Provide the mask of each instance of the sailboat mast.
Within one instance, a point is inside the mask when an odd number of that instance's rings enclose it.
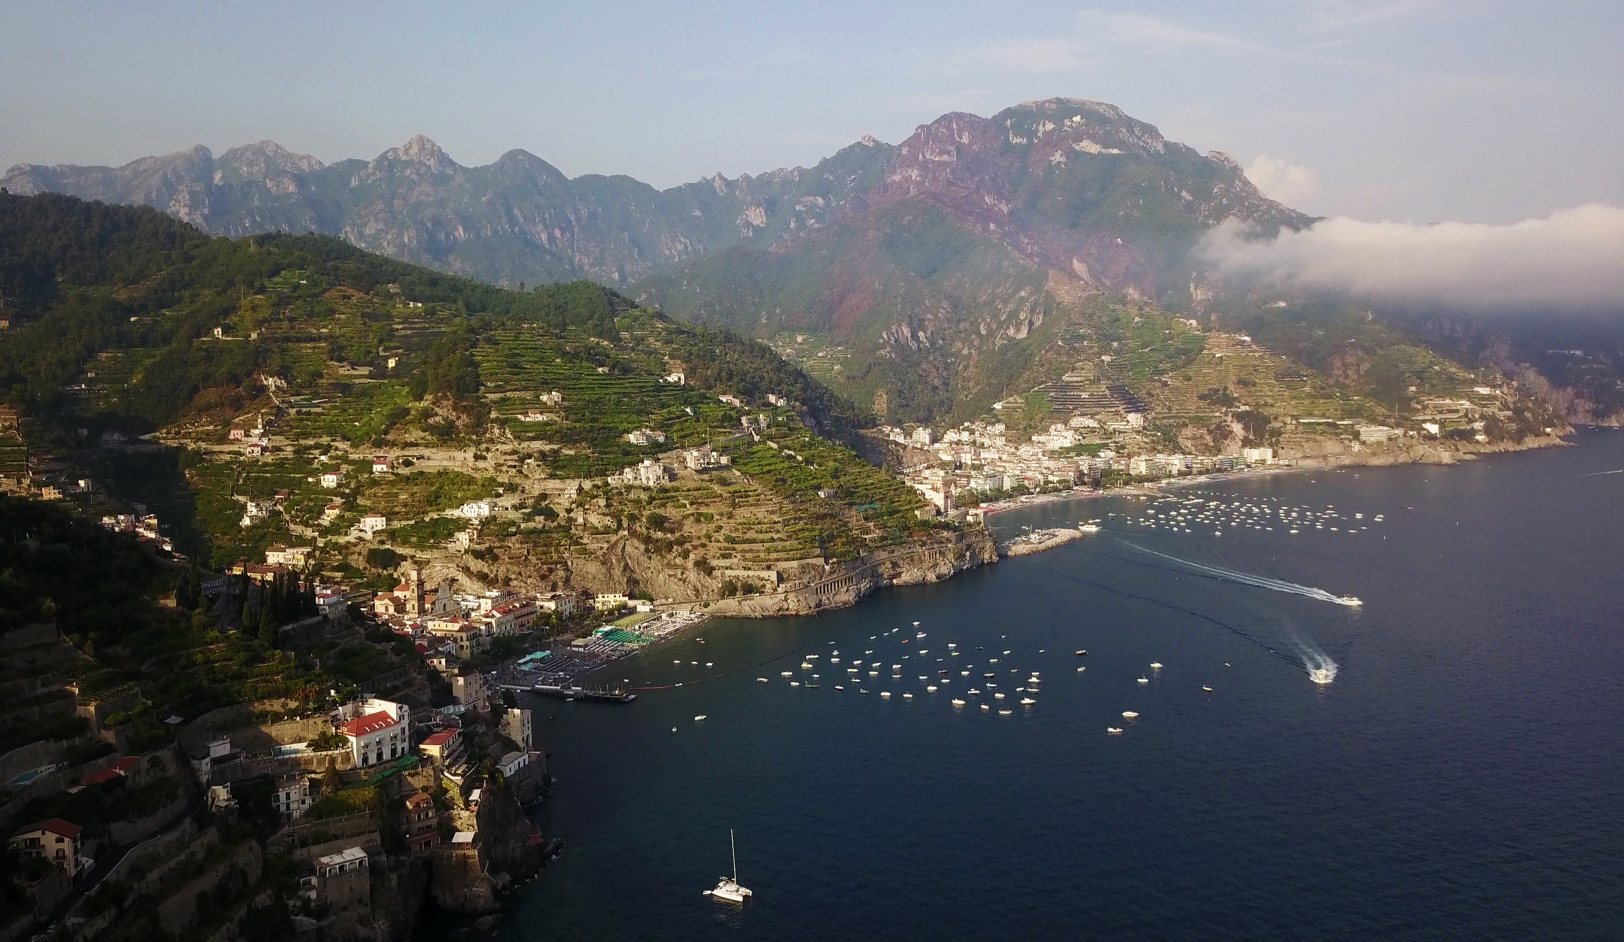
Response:
[[[733,877],[735,884],[737,881],[737,869],[736,844],[733,830],[730,828],[730,848],[732,852],[733,868]]]

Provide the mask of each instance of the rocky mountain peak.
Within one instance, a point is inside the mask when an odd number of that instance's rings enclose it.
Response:
[[[279,172],[308,173],[318,171],[324,168],[323,162],[310,155],[294,153],[273,140],[263,140],[230,149],[221,155],[217,162],[222,170],[233,172],[244,179],[269,177]]]
[[[419,164],[434,172],[448,172],[460,169],[459,165],[434,141],[426,135],[418,134],[411,137],[404,145],[386,150],[380,159]]]

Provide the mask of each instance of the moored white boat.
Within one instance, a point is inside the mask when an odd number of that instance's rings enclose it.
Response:
[[[734,842],[733,833],[730,829],[730,845],[733,857],[733,874],[731,878],[725,876],[720,878],[717,887],[712,890],[703,891],[705,895],[710,895],[716,898],[741,904],[754,895],[751,890],[740,885],[737,880],[736,844]]]

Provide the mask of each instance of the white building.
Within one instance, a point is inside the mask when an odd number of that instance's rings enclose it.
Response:
[[[328,471],[320,475],[320,483],[323,488],[332,489],[337,487],[343,482],[343,473],[339,471]]]
[[[1274,453],[1272,448],[1266,447],[1244,448],[1241,455],[1247,464],[1262,464],[1266,465],[1274,463]]]
[[[388,521],[386,516],[378,513],[369,513],[362,518],[359,524],[360,529],[369,535],[374,534],[387,528]]]
[[[308,810],[312,803],[308,778],[299,774],[289,774],[278,777],[276,781],[276,792],[273,796],[273,805],[285,821],[301,816]]]
[[[460,507],[457,512],[462,517],[473,520],[488,518],[493,513],[494,507],[491,501],[468,501]]]
[[[625,438],[634,445],[648,445],[652,443],[664,444],[667,437],[663,432],[645,428],[625,434]]]
[[[630,600],[625,593],[596,593],[593,597],[593,607],[598,611],[613,611],[625,607]]]
[[[370,698],[361,702],[354,710],[358,715],[341,726],[339,730],[349,741],[356,766],[363,768],[389,761],[406,754],[409,749],[409,708],[403,704]]]

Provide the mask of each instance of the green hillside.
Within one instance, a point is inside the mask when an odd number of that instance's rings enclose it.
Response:
[[[0,197],[0,272],[13,325],[0,341],[0,392],[23,416],[29,454],[90,476],[105,499],[147,503],[176,531],[178,547],[221,565],[279,542],[336,541],[328,563],[341,575],[362,563],[344,543],[362,513],[385,513],[403,546],[437,547],[461,526],[445,515],[465,501],[520,493],[565,494],[546,482],[597,479],[675,449],[714,445],[719,455],[737,447],[744,421],[821,436],[819,476],[763,473],[759,485],[776,514],[800,505],[812,548],[865,545],[903,522],[853,506],[900,508],[909,521],[918,501],[905,486],[876,471],[849,449],[871,417],[757,341],[668,319],[588,281],[513,292],[382,258],[327,237],[272,235],[234,241],[207,237],[154,211],[86,203],[62,196]],[[842,499],[817,498],[818,486],[875,475]],[[231,435],[262,426],[267,453],[253,456]],[[391,476],[372,475],[374,452],[400,456]],[[252,501],[275,506],[260,520],[245,517]],[[340,472],[343,483],[322,487],[320,474]]]

